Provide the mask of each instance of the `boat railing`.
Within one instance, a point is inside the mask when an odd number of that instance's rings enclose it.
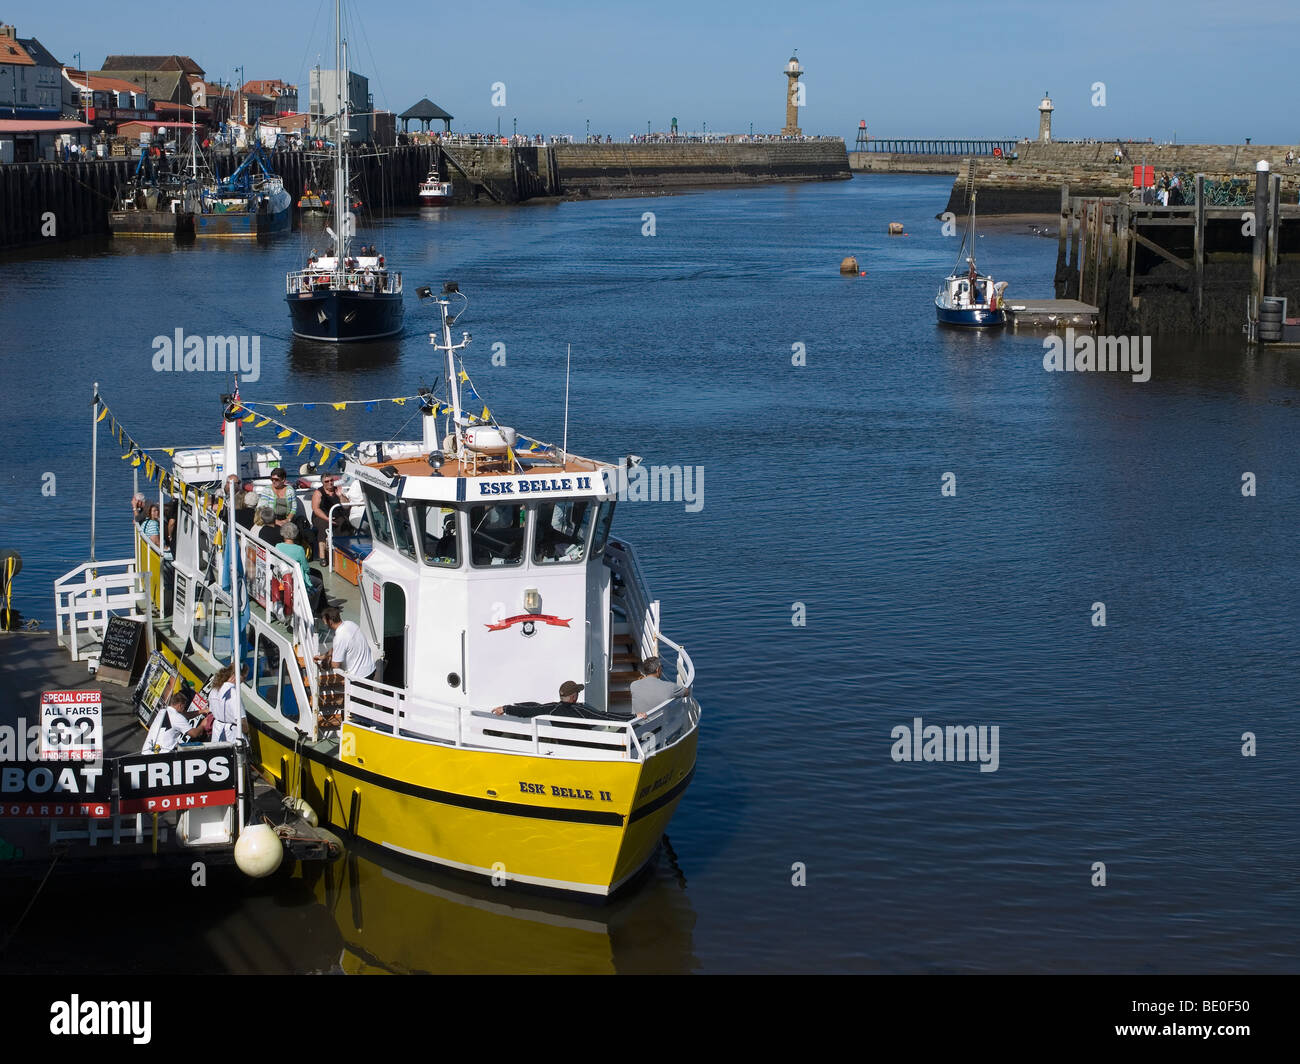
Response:
[[[413,697],[405,690],[371,680],[347,678],[344,723],[397,737],[475,749],[489,749],[581,759],[627,759],[641,748],[631,723],[544,715],[526,719],[497,716],[486,710],[451,705]]]
[[[134,558],[84,563],[55,581],[55,603],[56,635],[58,642],[70,650],[73,661],[82,660],[83,643],[88,653],[96,644],[102,645],[110,618],[118,615],[145,622],[149,627],[148,646],[153,647],[152,614],[148,607],[151,579],[148,571],[139,571]]]
[[[320,650],[309,590],[298,562],[276,552],[273,547],[238,525],[235,532],[244,563],[244,578],[250,608],[259,607],[266,625],[281,619],[288,627],[295,646],[301,649],[306,686],[311,690],[312,710],[319,713],[319,672],[315,657]],[[275,595],[273,581],[290,581],[292,610],[285,610],[283,593]]]
[[[616,537],[610,537],[603,558],[615,577],[615,596],[617,604],[622,607],[632,631],[641,659],[658,656],[657,638],[659,619],[659,602],[650,599],[647,585],[631,545]]]
[[[400,272],[386,269],[370,270],[343,269],[337,270],[324,270],[306,269],[286,274],[286,295],[305,295],[320,290],[342,290],[388,294],[397,294],[402,292],[402,276]]]

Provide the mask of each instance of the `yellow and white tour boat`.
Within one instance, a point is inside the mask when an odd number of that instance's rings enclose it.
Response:
[[[199,690],[221,665],[239,659],[249,667],[240,691],[252,763],[290,797],[305,800],[326,827],[395,855],[489,878],[492,882],[606,897],[632,881],[651,859],[694,773],[700,712],[689,654],[659,630],[660,614],[630,545],[611,534],[622,469],[529,438],[498,422],[477,395],[458,355],[471,337],[453,343],[451,329],[464,299],[453,282],[432,298],[442,313],[441,333],[432,335],[447,395],[420,390],[420,440],[365,444],[317,440],[282,423],[285,408],[225,395],[223,447],[170,451],[170,473],[128,435],[97,392],[95,412],[160,493],[181,503],[173,543],[154,542],[137,523],[135,558],[95,564],[99,584],[114,580],[144,603],[158,648]],[[305,518],[323,471],[340,476],[345,494],[337,505],[358,532],[336,539],[330,523],[320,585],[312,588],[299,565],[233,519],[236,485],[269,491],[271,469],[310,446],[313,462],[288,478]],[[332,606],[360,630],[377,668],[369,677],[331,675],[318,662],[331,632],[312,607]],[[560,705],[532,716],[517,703],[552,703],[565,682],[583,684],[581,717]],[[660,657],[664,680],[651,680],[651,700],[631,688],[639,662]],[[269,445],[242,445],[242,432],[269,427],[277,436]]]

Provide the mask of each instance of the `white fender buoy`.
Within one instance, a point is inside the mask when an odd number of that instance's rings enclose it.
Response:
[[[317,827],[319,823],[317,815],[304,798],[285,798],[285,805],[288,810],[305,821],[313,827]]]
[[[234,849],[235,862],[240,871],[253,878],[263,878],[277,871],[283,858],[283,846],[279,837],[272,828],[263,823],[246,827],[237,840]]]

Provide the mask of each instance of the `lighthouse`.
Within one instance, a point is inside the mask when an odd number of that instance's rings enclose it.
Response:
[[[782,136],[800,136],[802,132],[798,122],[798,108],[803,102],[803,89],[798,83],[803,71],[796,56],[792,55],[785,67],[784,72],[788,80],[786,103],[786,125],[781,131]]]
[[[1049,96],[1045,91],[1044,97],[1038,108],[1040,116],[1038,139],[1040,143],[1051,143],[1051,118],[1054,107]]]

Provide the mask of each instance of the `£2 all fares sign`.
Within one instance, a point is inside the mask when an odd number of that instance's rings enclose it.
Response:
[[[41,694],[40,737],[40,758],[44,761],[94,761],[102,758],[104,737],[102,710],[102,695],[100,691],[78,690],[74,691],[48,691]]]
[[[174,753],[129,756],[118,759],[119,787],[119,812],[124,813],[156,813],[197,808],[227,806],[236,803],[235,748],[231,746],[178,751]]]

